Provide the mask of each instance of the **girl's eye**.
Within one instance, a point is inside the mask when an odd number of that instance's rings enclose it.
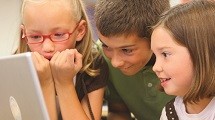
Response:
[[[65,33],[55,33],[54,36],[57,37],[61,37],[65,35]]]
[[[32,35],[28,37],[30,37],[36,39],[36,38],[40,38],[41,36],[36,35]]]
[[[43,38],[39,35],[32,35],[28,36],[28,39],[37,40]]]
[[[171,54],[164,52],[160,54],[162,54],[165,58],[166,57]]]

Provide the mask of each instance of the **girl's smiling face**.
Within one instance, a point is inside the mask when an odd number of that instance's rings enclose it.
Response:
[[[184,96],[186,92],[188,92],[189,89],[192,83],[194,76],[193,68],[193,64],[188,50],[187,48],[181,45],[180,45],[174,40],[169,31],[161,27],[156,27],[152,34],[151,44],[151,48],[154,53],[156,57],[156,61],[153,67],[153,71],[155,71],[161,82],[161,85],[164,89],[167,94],[171,95]]]

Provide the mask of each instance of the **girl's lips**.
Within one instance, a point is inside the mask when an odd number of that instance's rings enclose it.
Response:
[[[50,55],[44,55],[45,58],[49,60],[51,60],[52,56]]]
[[[161,86],[164,87],[171,78],[159,78],[161,82]]]
[[[159,78],[161,82],[162,83],[167,81],[171,79],[172,78]]]

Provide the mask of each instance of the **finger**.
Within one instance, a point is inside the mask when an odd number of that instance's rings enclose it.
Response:
[[[34,63],[38,63],[38,61],[36,57],[35,52],[31,52],[32,59]]]
[[[60,53],[58,50],[53,56],[50,61],[51,64],[54,64],[58,57]]]
[[[63,64],[65,64],[66,58],[65,53],[66,55],[66,50],[61,52],[60,53],[57,58],[55,62],[56,67],[62,67]]]
[[[75,63],[74,64],[76,65],[77,69],[81,69],[82,67],[82,54],[80,54],[75,48]]]
[[[73,66],[74,65],[75,57],[74,55],[75,53],[74,49],[70,49],[67,53],[67,63],[68,63]]]
[[[64,64],[68,64],[69,63],[70,65],[71,62],[71,60],[72,59],[68,60],[68,56],[70,58],[73,58],[70,56],[74,56],[71,54],[75,54],[71,51],[72,50],[66,49],[62,55],[62,58],[60,59],[60,63]]]
[[[38,53],[36,52],[32,52],[32,56],[33,60],[37,63],[39,63],[38,57]]]
[[[34,52],[34,54],[38,63],[40,64],[45,62],[45,58],[37,52]]]
[[[35,68],[38,69],[40,62],[39,57],[39,53],[35,52],[32,52],[32,58]]]

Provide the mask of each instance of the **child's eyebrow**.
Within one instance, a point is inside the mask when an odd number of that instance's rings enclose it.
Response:
[[[136,46],[134,45],[126,45],[118,47],[121,49],[131,47]],[[108,46],[103,42],[102,42],[100,38],[99,39],[103,46]]]
[[[99,37],[98,39],[102,44],[102,46],[107,46]]]
[[[171,47],[167,47],[163,46],[165,47],[159,47],[155,49],[158,51],[162,51],[167,49],[171,49]]]
[[[123,48],[132,47],[136,45],[124,45],[126,46],[122,46],[119,48]]]
[[[103,44],[104,44],[100,38],[98,38],[99,41]]]

